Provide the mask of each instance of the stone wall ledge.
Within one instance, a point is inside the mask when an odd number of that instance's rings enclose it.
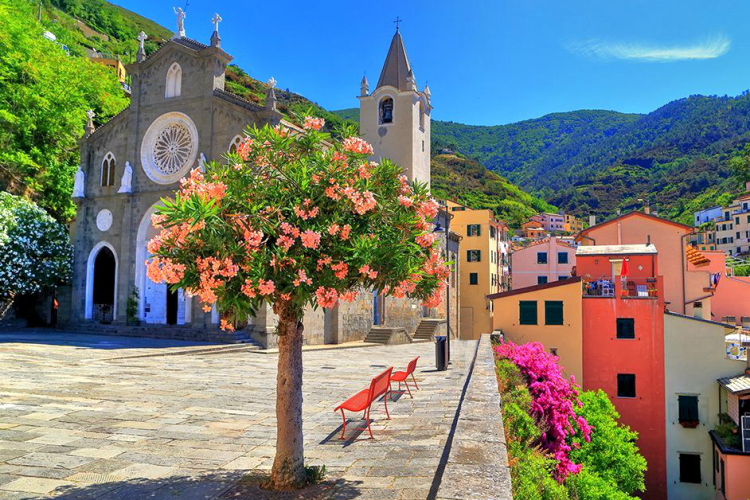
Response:
[[[512,500],[511,478],[501,411],[501,398],[498,390],[493,353],[489,334],[484,334],[480,339],[472,373],[461,406],[453,437],[450,453],[435,500]]]

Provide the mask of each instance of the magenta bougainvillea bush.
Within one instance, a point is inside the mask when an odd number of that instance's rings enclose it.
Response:
[[[531,413],[543,431],[539,445],[557,461],[557,479],[563,481],[571,474],[576,474],[581,471],[582,465],[574,463],[570,457],[571,447],[570,438],[579,431],[585,441],[590,441],[592,428],[584,418],[576,414],[575,408],[582,405],[579,398],[579,391],[574,378],[569,379],[564,376],[557,362],[558,358],[546,351],[541,343],[536,342],[518,345],[512,342],[506,342],[494,347],[497,357],[508,359],[516,365],[526,379],[529,391],[532,397]]]

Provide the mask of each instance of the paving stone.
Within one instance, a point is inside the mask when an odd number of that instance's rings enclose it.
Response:
[[[60,468],[71,469],[93,461],[89,458],[51,453],[32,452],[21,457],[8,461],[9,464],[16,465],[36,467]]]
[[[22,477],[4,485],[0,485],[0,489],[22,492],[45,494],[49,494],[57,488],[72,484],[70,482],[36,477]]]

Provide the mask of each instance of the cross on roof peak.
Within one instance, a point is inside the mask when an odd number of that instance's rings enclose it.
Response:
[[[398,15],[394,21],[392,21],[396,24],[397,30],[397,32],[400,28],[400,23],[404,21],[402,20]]]

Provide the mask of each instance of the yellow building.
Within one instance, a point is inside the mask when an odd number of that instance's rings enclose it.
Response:
[[[478,339],[481,334],[492,332],[492,313],[491,304],[485,296],[509,289],[508,270],[507,264],[509,228],[504,222],[496,218],[491,210],[475,210],[448,200],[447,205],[452,218],[450,229],[462,237],[460,257],[461,272],[460,277],[460,339]]]
[[[579,219],[572,215],[568,214],[564,214],[564,231],[571,233],[578,233],[584,229],[584,225],[583,220]]]
[[[583,351],[582,334],[583,330],[582,305],[582,286],[580,277],[567,279],[490,295],[488,298],[493,302],[493,329],[502,331],[506,339],[517,343],[540,342],[550,352],[560,358],[559,363],[568,377],[574,375],[579,383],[583,380]],[[533,321],[521,317],[522,308],[530,304],[537,313]]]
[[[90,60],[93,62],[107,66],[115,70],[118,80],[122,83],[126,82],[127,73],[125,67],[119,59],[100,57],[92,57]]]

